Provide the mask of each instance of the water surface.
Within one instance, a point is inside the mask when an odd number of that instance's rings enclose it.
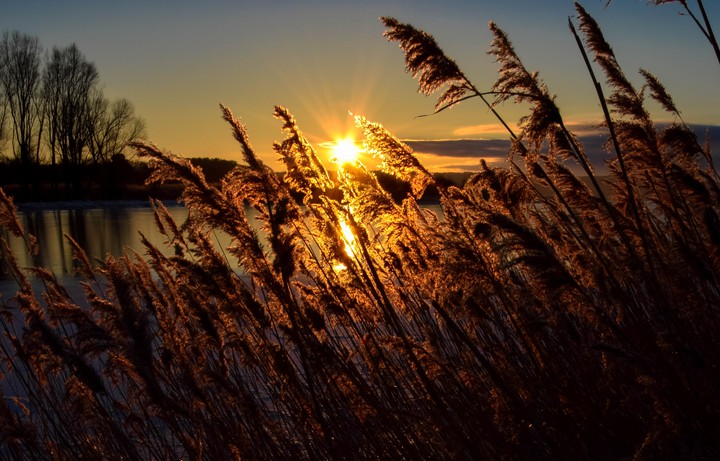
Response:
[[[145,251],[141,234],[154,245],[169,254],[172,250],[164,245],[166,238],[157,229],[152,208],[147,205],[110,204],[106,206],[79,206],[45,209],[35,207],[18,211],[18,218],[26,230],[37,238],[40,249],[39,255],[31,256],[24,241],[8,234],[7,229],[0,229],[16,256],[20,267],[40,266],[52,271],[65,286],[73,291],[77,289],[77,279],[75,275],[78,264],[73,258],[73,250],[65,235],[70,236],[85,250],[91,260],[103,260],[109,255],[120,256],[131,251],[144,255]],[[4,260],[0,257],[0,294],[6,298],[17,292],[17,284],[7,270]],[[169,213],[178,224],[182,224],[187,218],[187,208],[173,203],[166,204]],[[218,231],[215,235],[220,248],[226,248],[229,244],[229,238]],[[251,223],[261,235],[255,210],[249,208],[247,212]],[[438,205],[425,206],[441,215],[441,211]]]
[[[21,267],[41,266],[53,272],[62,283],[72,285],[78,264],[73,258],[73,250],[65,235],[70,236],[85,250],[91,260],[104,260],[108,255],[119,256],[133,250],[141,255],[145,252],[141,234],[157,247],[163,247],[165,238],[156,228],[152,207],[119,205],[95,208],[81,207],[58,209],[27,209],[18,211],[18,217],[21,223],[28,232],[36,237],[40,248],[40,253],[32,257],[23,240],[8,234],[7,229],[2,229],[2,234],[8,241]],[[4,261],[0,259],[0,292],[5,297],[15,292],[17,285],[5,266]],[[187,209],[177,205],[168,205],[169,214],[180,224],[187,218]]]

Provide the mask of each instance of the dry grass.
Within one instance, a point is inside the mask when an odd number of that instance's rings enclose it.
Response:
[[[387,172],[411,184],[412,196],[397,204],[361,164],[346,164],[336,176],[329,174],[287,110],[275,108],[287,138],[275,148],[289,170],[282,180],[257,158],[242,124],[224,107],[223,116],[243,150],[244,162],[213,188],[188,161],[164,153],[148,143],[134,145],[154,165],[153,181],[182,181],[189,221],[176,224],[159,201],[156,205],[157,227],[167,238],[167,252],[147,244],[146,254],[109,259],[95,268],[76,247],[86,300],[72,300],[51,274],[41,268],[20,269],[5,245],[4,259],[19,283],[18,295],[0,311],[4,398],[0,404],[0,459],[639,459],[717,459],[720,454],[720,316],[720,185],[708,151],[682,122],[658,130],[646,111],[642,94],[628,83],[595,22],[578,6],[579,27],[585,47],[605,73],[609,86],[607,127],[614,143],[610,196],[593,175],[581,144],[567,128],[545,85],[525,69],[504,33],[494,25],[492,50],[501,70],[492,94],[478,92],[428,34],[388,18],[388,39],[399,41],[425,93],[444,89],[437,110],[475,96],[491,104],[512,97],[531,106],[514,140],[509,168],[485,168],[461,187],[439,185],[408,148],[379,125],[357,117],[367,150],[380,158]],[[1,193],[0,218],[5,228],[34,244],[15,219],[13,203]],[[421,208],[416,200],[429,185],[438,186],[444,219]],[[651,95],[676,112],[658,80],[645,73]],[[209,236],[218,228],[232,237],[233,245],[223,254]],[[266,236],[257,236],[248,220],[248,206],[257,210]],[[576,162],[591,178],[586,184],[569,170],[567,162]],[[32,292],[29,274],[44,281],[43,293]],[[245,273],[234,273],[227,258],[237,259]]]

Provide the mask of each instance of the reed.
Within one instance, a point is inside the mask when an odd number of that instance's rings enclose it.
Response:
[[[477,97],[509,128],[495,107],[507,98],[528,105],[528,115],[519,122],[506,168],[484,166],[462,187],[440,185],[406,145],[378,124],[356,116],[366,150],[379,158],[383,172],[409,184],[410,193],[398,202],[360,162],[345,163],[331,175],[287,108],[274,109],[287,138],[274,146],[288,170],[280,178],[256,155],[244,126],[226,106],[220,109],[243,153],[244,162],[213,187],[188,160],[165,153],[146,141],[133,145],[153,166],[152,182],[181,181],[188,220],[177,224],[160,202],[153,202],[158,229],[166,238],[165,248],[146,243],[146,253],[112,257],[95,266],[73,241],[85,298],[75,299],[43,268],[21,269],[3,240],[3,260],[20,286],[17,294],[0,305],[0,364],[5,397],[0,404],[0,459],[349,459],[717,459],[720,454],[720,341],[720,186],[710,152],[683,121],[659,127],[645,109],[644,91],[631,86],[595,21],[577,4],[577,25],[570,23],[603,104],[614,154],[608,179],[596,177],[578,137],[571,133],[544,82],[525,68],[505,33],[493,23],[491,53],[500,65],[498,81],[489,92],[479,91],[428,34],[391,18],[383,18],[387,39],[398,42],[424,94],[440,92],[436,112]],[[21,228],[12,200],[0,190],[0,224],[34,248],[33,238]],[[675,116],[680,113],[658,78],[642,70],[650,96]],[[417,203],[429,185],[439,189],[442,219]],[[218,230],[230,235],[232,246],[219,250],[211,237]],[[252,230],[250,208],[262,223],[263,237]],[[595,75],[597,65],[611,94],[606,97]],[[41,278],[44,289],[35,293],[28,277]],[[590,179],[589,185],[569,167],[574,164]]]

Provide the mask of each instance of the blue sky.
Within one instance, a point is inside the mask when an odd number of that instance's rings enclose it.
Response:
[[[360,2],[319,0],[258,2],[234,1],[14,1],[4,1],[0,22],[1,30],[17,30],[38,36],[45,49],[76,43],[87,58],[97,65],[105,92],[111,98],[127,97],[134,103],[137,113],[146,120],[149,140],[179,155],[236,158],[238,150],[225,123],[220,119],[219,102],[229,106],[247,125],[254,147],[275,167],[272,142],[282,140],[279,123],[271,117],[275,103],[290,109],[310,140],[320,144],[342,134],[353,126],[348,110],[382,124],[401,139],[427,140],[504,138],[488,111],[474,100],[432,117],[415,118],[432,110],[435,101],[417,93],[415,81],[405,73],[401,50],[383,38],[379,16],[391,16],[429,32],[481,90],[491,88],[496,66],[487,54],[491,37],[486,25],[491,19],[506,31],[529,70],[539,70],[567,120],[580,129],[600,121],[600,111],[582,61],[567,26],[567,18],[575,12],[571,0],[452,1],[369,0]],[[597,19],[631,80],[641,83],[636,71],[642,66],[660,78],[676,100],[687,122],[702,125],[720,125],[720,68],[711,50],[689,18],[680,16],[677,5],[649,6],[642,0],[616,0],[606,9],[606,0],[585,0],[582,5]],[[425,155],[422,159],[436,170],[472,168],[478,158],[457,155]],[[518,120],[524,109],[508,103],[498,108],[508,120]],[[705,4],[715,25],[720,28],[720,5],[710,0]],[[436,154],[447,154],[438,142],[415,145],[433,148]],[[454,143],[454,148],[463,145],[482,150],[482,143]],[[496,140],[486,146],[495,149]]]

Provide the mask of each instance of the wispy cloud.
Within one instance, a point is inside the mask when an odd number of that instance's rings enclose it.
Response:
[[[508,133],[506,128],[503,125],[499,124],[482,124],[458,127],[453,131],[453,135],[462,137],[477,136],[484,136],[507,135]],[[515,131],[519,130],[518,129],[517,125],[511,125],[511,128]]]
[[[605,128],[600,125],[600,123],[592,121],[566,121],[565,124],[566,127],[577,136],[581,136],[606,135],[607,131]]]

